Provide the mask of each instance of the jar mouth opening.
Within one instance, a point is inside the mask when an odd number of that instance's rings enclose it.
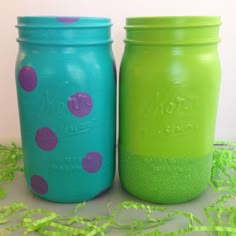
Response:
[[[131,28],[140,29],[161,28],[180,28],[199,27],[218,26],[222,24],[220,16],[145,16],[141,17],[130,17],[126,18],[126,27],[124,27],[128,29]]]
[[[37,15],[38,16],[34,15],[36,16],[17,16],[18,19],[44,19],[48,18],[46,19],[62,18],[80,18],[92,20],[101,20],[105,19],[106,20],[110,20],[110,18],[108,17],[103,17],[87,16],[80,16],[70,15],[72,16],[66,15],[47,15],[43,16]]]
[[[17,19],[17,23],[16,27],[19,28],[86,28],[109,27],[112,25],[111,20],[110,18],[104,17],[98,17],[78,16],[18,16]]]

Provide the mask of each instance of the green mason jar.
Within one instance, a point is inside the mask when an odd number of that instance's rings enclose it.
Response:
[[[158,203],[178,203],[188,201],[197,197],[206,190],[210,180],[213,144],[221,74],[220,64],[217,47],[219,40],[219,27],[221,23],[220,17],[210,16],[188,16],[184,17],[148,17],[126,18],[126,44],[120,71],[120,111],[119,142],[119,173],[122,185],[130,194],[147,201]]]

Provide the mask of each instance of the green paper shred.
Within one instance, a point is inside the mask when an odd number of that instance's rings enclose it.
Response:
[[[0,199],[6,197],[7,191],[9,184],[13,181],[15,177],[15,173],[18,171],[23,171],[23,166],[19,164],[19,163],[22,158],[22,148],[18,147],[14,142],[10,145],[12,146],[7,146],[0,144]]]
[[[214,149],[213,156],[213,161],[211,177],[211,184],[214,190],[219,191],[227,191],[236,193],[236,174],[235,176],[236,170],[236,143],[229,142],[225,142],[221,141],[223,142],[217,142]]]
[[[236,232],[236,225],[235,221],[236,217],[236,208],[233,206],[226,206],[228,200],[236,199],[236,196],[232,195],[224,195],[222,198],[204,209],[209,225],[204,225],[199,219],[189,212],[171,210],[170,208],[130,201],[126,201],[119,204],[106,216],[96,216],[94,217],[80,216],[78,211],[68,215],[62,215],[43,209],[29,209],[24,203],[14,203],[11,205],[0,208],[1,218],[0,224],[4,224],[14,217],[18,217],[18,224],[5,227],[0,233],[5,233],[1,235],[9,235],[13,232],[17,233],[19,229],[23,230],[23,235],[28,235],[33,232],[37,232],[39,235],[60,236],[69,235],[67,236],[80,235],[92,236],[97,235],[105,235],[118,230],[123,233],[122,235],[160,235],[169,236],[180,235],[191,232],[203,232],[207,233],[212,232],[217,232],[217,235],[234,235]],[[189,222],[186,227],[170,232],[162,232],[159,227],[164,224],[171,224],[171,219],[176,218],[177,217],[181,217]],[[144,218],[133,220],[124,224],[119,223],[120,213],[131,210],[143,211]],[[227,213],[225,219],[222,219],[224,213]]]
[[[39,235],[58,236],[65,236],[84,235],[89,236],[102,235],[113,235],[114,231],[121,235],[171,236],[180,235],[184,235],[192,232],[196,232],[200,235],[208,235],[227,236],[236,235],[236,143],[222,142],[217,142],[214,147],[213,158],[213,163],[211,179],[211,185],[214,190],[222,195],[219,199],[203,209],[207,224],[190,212],[179,211],[160,205],[148,204],[132,201],[124,201],[113,207],[110,202],[107,206],[107,214],[100,216],[80,216],[81,208],[86,207],[86,203],[77,204],[74,210],[69,215],[61,215],[54,212],[43,209],[32,209],[23,203],[12,203],[11,205],[0,207],[0,236],[11,235],[14,231],[16,235],[29,235],[33,232]],[[23,167],[19,163],[22,157],[22,149],[13,144],[9,148],[0,144],[0,189],[1,197],[5,196],[7,188],[15,176],[15,171],[22,171]],[[177,219],[181,219],[181,222],[186,222],[185,227],[177,229],[171,232],[167,232],[162,229],[163,225],[167,226]],[[123,220],[124,214],[128,215],[129,219]],[[141,219],[138,215],[142,215]]]

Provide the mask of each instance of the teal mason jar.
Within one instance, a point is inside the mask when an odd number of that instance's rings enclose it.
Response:
[[[28,187],[37,195],[48,200],[60,202],[77,202],[92,199],[108,190],[113,181],[115,166],[116,92],[115,70],[110,35],[111,20],[107,18],[79,17],[18,17],[17,27],[19,34],[18,40],[19,48],[15,71],[23,151],[25,175]]]

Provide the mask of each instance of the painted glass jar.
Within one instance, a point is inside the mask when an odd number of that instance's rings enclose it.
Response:
[[[116,86],[114,65],[110,34],[111,20],[107,18],[80,17],[18,17],[17,27],[19,34],[18,40],[19,48],[16,65],[16,80],[23,151],[25,176],[28,186],[33,192],[41,197],[52,201],[63,202],[77,202],[91,199],[106,191],[112,185],[115,167]]]
[[[161,203],[175,203],[184,202],[195,198],[205,191],[209,183],[212,163],[212,154],[221,72],[217,46],[219,39],[219,33],[220,17],[209,16],[177,17],[147,17],[127,18],[126,30],[125,49],[121,65],[120,76],[120,108],[119,141],[119,173],[122,185],[130,194],[147,201]]]

